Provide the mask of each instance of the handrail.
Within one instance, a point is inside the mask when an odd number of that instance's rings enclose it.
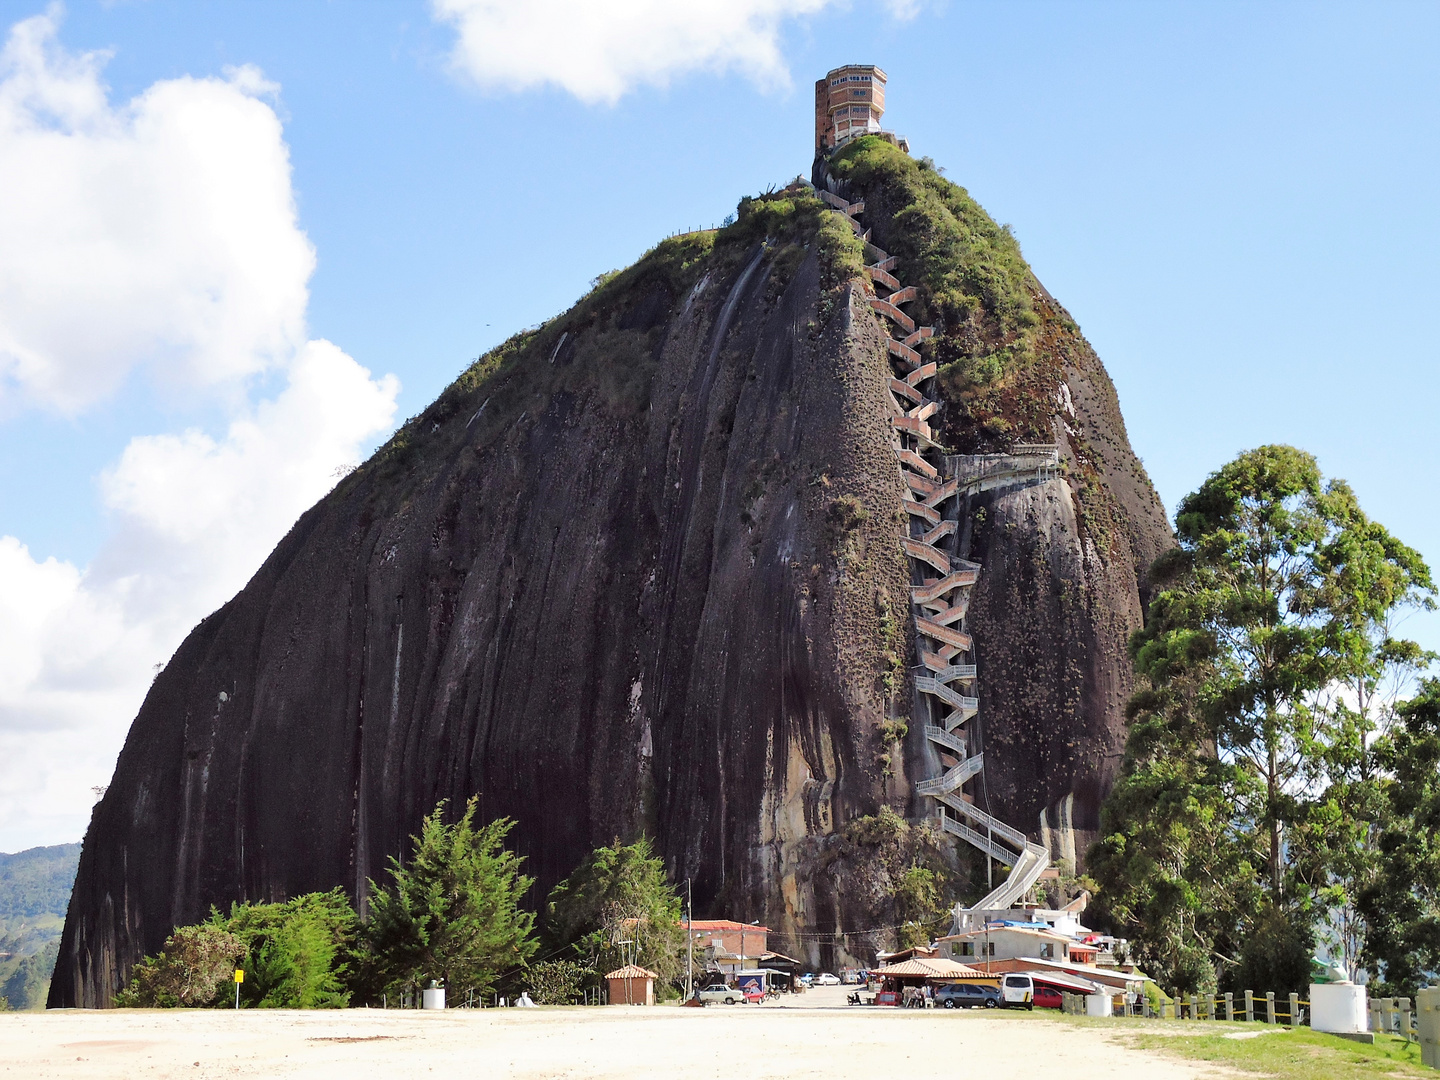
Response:
[[[978,698],[958,694],[947,685],[931,677],[919,676],[915,680],[916,689],[920,692],[930,694],[968,715],[975,715],[980,707]]]
[[[953,734],[942,727],[932,724],[925,724],[925,736],[931,741],[947,747],[962,757],[966,755],[967,748],[965,740]]]
[[[960,762],[940,776],[917,783],[915,789],[918,794],[932,797],[951,793],[983,768],[983,754],[977,754]]]
[[[1015,846],[1023,848],[1029,841],[1024,834],[971,804],[948,794],[941,797],[940,801],[985,828],[990,832]]]

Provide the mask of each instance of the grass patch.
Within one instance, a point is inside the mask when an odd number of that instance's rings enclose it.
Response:
[[[1087,1019],[1065,1016],[1064,1022],[1110,1027],[1137,1048],[1157,1051],[1284,1080],[1354,1080],[1369,1077],[1433,1077],[1435,1072],[1420,1065],[1419,1046],[1393,1036],[1377,1035],[1375,1045],[1361,1044],[1305,1028],[1291,1029],[1259,1023],[1217,1022],[1162,1021],[1131,1019]]]

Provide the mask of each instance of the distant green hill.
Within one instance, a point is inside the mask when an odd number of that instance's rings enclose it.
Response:
[[[12,854],[0,853],[0,1009],[40,1008],[44,1004],[78,862],[81,847],[79,843],[34,848]]]

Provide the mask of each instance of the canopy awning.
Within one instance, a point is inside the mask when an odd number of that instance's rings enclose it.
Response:
[[[987,975],[980,970],[955,961],[943,958],[912,958],[901,963],[880,968],[870,972],[879,976],[937,978],[983,978]]]

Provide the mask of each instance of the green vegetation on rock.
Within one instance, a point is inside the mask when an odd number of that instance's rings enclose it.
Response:
[[[705,278],[718,283],[733,277],[762,244],[768,261],[767,294],[772,301],[781,293],[811,250],[817,254],[822,275],[821,319],[833,312],[844,284],[863,271],[863,245],[823,205],[809,188],[796,182],[783,190],[742,198],[732,221],[720,229],[688,233],[662,240],[628,268],[600,273],[584,296],[566,312],[541,325],[516,334],[469,365],[426,410],[406,421],[363,468],[388,472],[411,467],[420,448],[438,428],[465,412],[469,436],[481,444],[499,436],[522,415],[539,416],[555,394],[596,395],[604,413],[623,422],[643,415],[649,404],[651,386],[659,368],[664,330],[673,308]]]
[[[927,346],[937,363],[942,384],[954,396],[991,383],[1033,357],[1034,334],[1039,321],[1031,299],[1032,278],[1011,229],[997,224],[961,187],[945,179],[929,159],[917,160],[880,138],[867,135],[848,144],[828,159],[832,174],[863,196],[876,243],[898,258],[905,282],[920,288],[920,303],[911,308],[919,324],[941,322],[945,331]]]

